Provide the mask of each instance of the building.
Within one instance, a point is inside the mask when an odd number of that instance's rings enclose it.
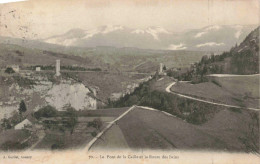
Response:
[[[27,119],[24,120],[15,126],[14,129],[19,130],[19,129],[23,129],[27,126],[32,126],[32,122]]]
[[[41,71],[41,67],[36,67],[36,71],[39,72]]]
[[[11,67],[14,71],[18,73],[19,71],[19,65],[12,65]]]
[[[58,60],[60,59],[56,60],[56,76],[60,76],[60,60]]]

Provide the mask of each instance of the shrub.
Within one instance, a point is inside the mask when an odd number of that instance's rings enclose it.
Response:
[[[4,118],[2,123],[1,126],[5,129],[11,129],[12,127],[10,121],[8,119]]]
[[[103,124],[100,118],[98,118],[94,119],[91,123],[90,121],[87,126],[90,127],[91,126],[97,129],[98,130],[100,130]]]
[[[5,71],[5,73],[11,74],[16,72],[12,69],[14,68],[8,67],[7,67]]]
[[[240,113],[242,113],[242,110],[239,108],[230,107],[229,109],[233,112]]]
[[[21,144],[20,142],[14,141],[7,141],[3,143],[0,148],[3,150],[21,150],[28,146],[28,144],[26,143]]]
[[[32,80],[24,77],[18,76],[13,76],[14,82],[18,82],[16,83],[21,87],[32,87],[30,86],[37,84]]]
[[[54,117],[57,116],[57,110],[53,107],[49,105],[46,106],[40,109],[36,112],[35,111],[34,116],[37,120],[38,119],[42,117],[48,117],[46,118],[50,117]]]

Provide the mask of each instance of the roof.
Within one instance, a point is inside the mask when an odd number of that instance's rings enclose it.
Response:
[[[32,123],[38,122],[37,121],[37,119],[36,118],[31,115],[33,114],[28,114],[30,115],[27,115],[26,119],[27,119]]]
[[[16,125],[15,126],[14,128],[16,129],[20,129],[24,128],[25,125],[31,125],[32,123],[27,119],[24,120]]]

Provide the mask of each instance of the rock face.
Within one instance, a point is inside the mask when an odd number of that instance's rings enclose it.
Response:
[[[36,82],[31,87],[19,86],[17,82],[10,83],[7,81],[0,81],[1,85],[3,82],[3,84],[0,88],[0,119],[7,118],[11,117],[13,112],[18,111],[20,101],[23,100],[25,101],[28,111],[36,111],[45,106],[48,105],[54,106],[57,110],[63,110],[63,107],[70,105],[77,110],[85,110],[83,109],[92,110],[97,109],[97,101],[95,97],[95,92],[93,97],[92,95],[93,89],[90,90],[81,83],[76,82],[71,79],[64,79],[57,83],[50,80],[44,75],[38,74],[34,74],[32,75],[23,75],[27,78]]]
[[[63,107],[69,105],[70,105],[77,110],[92,109],[96,109],[96,99],[93,98],[87,95],[90,93],[90,90],[87,88],[82,84],[77,83],[75,84],[70,84],[72,85],[66,84],[53,85],[53,86],[47,93],[47,95],[45,99],[47,103],[51,105],[52,106],[56,107],[57,110],[62,110]]]

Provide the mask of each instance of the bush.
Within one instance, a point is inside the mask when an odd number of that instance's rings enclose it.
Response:
[[[18,76],[13,76],[14,82],[15,82],[21,87],[29,87],[30,89],[31,86],[37,84],[32,80],[24,77]]]
[[[29,145],[27,143],[21,144],[20,142],[14,141],[6,141],[6,142],[2,144],[0,148],[3,150],[21,150],[27,147]]]
[[[97,129],[98,130],[100,130],[103,124],[100,118],[98,118],[94,119],[91,123],[90,121],[87,126],[90,127],[91,126]]]
[[[8,119],[4,118],[2,123],[1,126],[5,129],[11,129],[12,127],[10,121]]]
[[[47,106],[46,106],[38,110],[38,111],[34,113],[34,117],[37,119],[41,118],[42,117],[48,117],[46,118],[50,117],[54,117],[57,116],[57,110],[53,107],[49,105]]]
[[[239,108],[230,107],[229,109],[233,112],[240,113],[242,113],[242,110]]]
[[[12,69],[14,68],[8,67],[7,67],[5,71],[5,73],[11,74],[16,72]]]

